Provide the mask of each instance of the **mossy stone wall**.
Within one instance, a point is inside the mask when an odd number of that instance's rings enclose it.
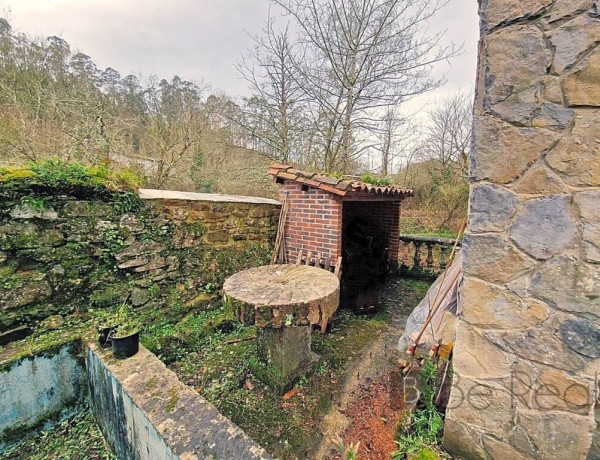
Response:
[[[53,328],[54,315],[71,315],[109,307],[127,302],[134,307],[155,314],[166,309],[173,314],[184,314],[194,308],[207,308],[218,305],[219,291],[226,277],[244,268],[267,263],[276,234],[280,205],[272,200],[212,195],[180,194],[176,192],[142,193],[142,199],[133,194],[94,188],[77,187],[69,189],[17,186],[13,183],[10,187],[0,187],[0,345],[40,328]]]

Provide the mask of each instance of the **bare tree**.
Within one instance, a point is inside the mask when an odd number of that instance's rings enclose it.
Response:
[[[251,37],[255,45],[250,49],[237,66],[238,72],[248,83],[252,96],[245,100],[245,116],[243,120],[251,135],[258,143],[257,150],[270,158],[286,163],[293,159],[298,162],[302,153],[297,144],[303,129],[303,111],[301,99],[302,93],[295,76],[294,63],[295,48],[290,40],[287,26],[281,33],[273,29],[273,21],[270,17],[261,35]]]
[[[472,130],[472,93],[457,93],[437,102],[428,112],[429,120],[423,135],[423,140],[420,145],[420,153],[421,161],[433,160],[433,164],[440,170],[457,175],[464,179],[468,179],[468,156]]]
[[[378,141],[374,147],[380,154],[381,174],[388,177],[393,171],[393,163],[398,154],[399,140],[400,142],[399,128],[407,123],[399,116],[397,108],[391,106],[386,108],[385,113],[381,121],[381,127],[377,135]]]
[[[304,60],[297,63],[296,70],[302,81],[302,87],[313,103],[318,105],[316,119],[327,122],[320,129],[324,136],[325,155],[333,157],[325,166],[334,165],[347,173],[353,157],[361,154],[359,130],[372,130],[380,119],[382,108],[398,105],[412,97],[437,87],[443,80],[432,77],[432,65],[459,52],[454,46],[440,47],[442,33],[428,34],[426,21],[444,4],[443,0],[272,0],[291,17],[298,28],[304,50]]]
[[[177,76],[170,82],[163,79],[160,83],[151,85],[145,92],[145,98],[148,110],[145,134],[147,145],[148,156],[153,158],[156,163],[156,173],[153,181],[155,186],[162,187],[166,184],[177,167],[183,163],[191,163],[199,144],[201,133],[199,106],[200,101],[199,96],[200,90],[195,84],[182,80]]]

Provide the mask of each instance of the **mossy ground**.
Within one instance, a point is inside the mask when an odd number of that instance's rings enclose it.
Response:
[[[49,459],[58,460],[112,460],[117,458],[107,444],[98,427],[88,407],[84,407],[82,411],[73,417],[65,420],[52,429],[46,430],[18,445],[3,454],[0,454],[0,460],[45,460]]]
[[[322,335],[315,330],[312,336],[312,349],[322,358],[315,373],[300,380],[292,392],[298,392],[287,399],[271,389],[251,373],[251,362],[256,359],[256,340],[235,340],[255,337],[255,328],[242,326],[236,323],[229,323],[228,328],[213,328],[212,333],[205,333],[196,344],[196,349],[188,343],[183,353],[175,348],[170,351],[162,350],[162,357],[178,375],[180,379],[217,407],[219,411],[237,424],[251,437],[273,455],[280,459],[312,458],[312,450],[320,436],[320,422],[341,389],[341,380],[349,360],[355,357],[384,330],[390,327],[391,318],[390,310],[394,308],[412,309],[421,299],[430,283],[406,280],[401,282],[401,297],[393,299],[384,299],[385,306],[378,314],[358,316],[347,310],[341,310],[329,333]],[[214,321],[218,316],[218,312],[212,312]]]
[[[148,312],[143,316],[141,342],[172,368],[183,381],[216,406],[219,411],[239,425],[245,432],[277,457],[282,459],[311,458],[311,449],[320,435],[319,426],[322,418],[341,389],[341,380],[349,360],[360,355],[361,351],[384,330],[390,327],[390,310],[397,309],[408,312],[421,300],[429,285],[426,281],[401,280],[393,294],[380,299],[385,306],[376,315],[358,316],[347,310],[341,310],[329,333],[324,336],[314,330],[312,338],[312,349],[322,358],[314,375],[302,379],[296,386],[297,394],[286,400],[251,374],[250,364],[256,357],[256,340],[243,340],[233,343],[227,343],[240,339],[250,339],[256,335],[255,328],[242,326],[228,316],[223,307],[207,311],[188,311],[167,316],[159,312]],[[20,355],[30,355],[53,349],[69,339],[93,332],[95,317],[90,314],[76,314],[66,318],[65,324],[55,331],[42,331],[11,346],[20,349]],[[73,456],[51,458],[106,458],[110,457]],[[13,458],[50,458],[30,456]],[[78,421],[75,428],[81,432]]]

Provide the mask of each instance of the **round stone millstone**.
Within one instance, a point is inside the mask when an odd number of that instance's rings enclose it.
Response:
[[[271,265],[253,268],[237,273],[226,280],[223,288],[227,299],[242,323],[259,327],[271,327],[275,328],[319,324],[333,315],[339,304],[339,279],[328,271],[315,267],[300,265]]]

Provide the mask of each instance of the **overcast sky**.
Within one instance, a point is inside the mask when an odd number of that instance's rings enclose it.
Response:
[[[249,45],[247,33],[254,34],[260,31],[268,15],[270,0],[0,0],[0,4],[14,29],[34,35],[59,35],[71,44],[72,49],[88,54],[100,68],[111,66],[124,75],[131,73],[146,76],[154,74],[162,78],[170,78],[174,75],[190,80],[207,82],[216,90],[221,90],[231,95],[245,94],[245,83],[238,78],[234,66],[242,53]],[[465,53],[444,67],[448,72],[448,83],[435,93],[412,103],[415,108],[446,93],[472,89],[474,82],[478,33],[477,2],[473,0],[451,0],[430,24],[430,29],[434,31],[446,29],[446,40],[464,44]]]

